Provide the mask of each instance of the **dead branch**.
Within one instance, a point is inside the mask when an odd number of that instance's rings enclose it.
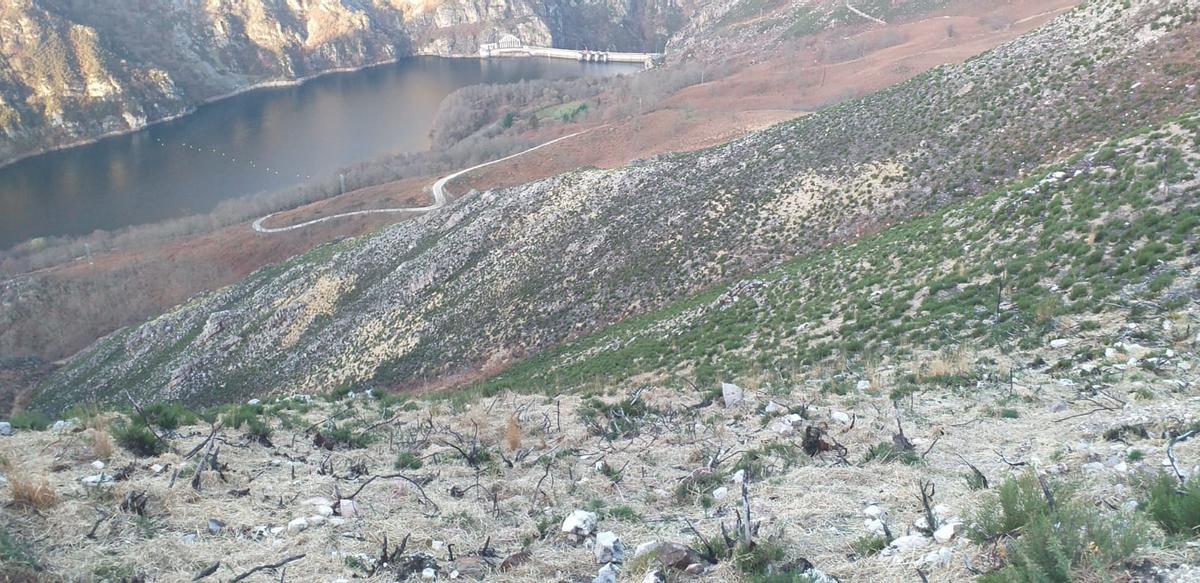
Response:
[[[372,476],[359,486],[360,487],[347,497],[340,497],[340,499],[352,500],[370,484],[377,479],[393,479],[397,478],[402,479],[411,484],[418,490],[422,498],[422,504],[431,506],[433,510],[428,516],[437,515],[440,511],[439,506],[428,496],[419,482],[401,473],[394,473],[396,474],[378,475]]]
[[[1167,448],[1167,455],[1171,466],[1175,474],[1181,485],[1186,484],[1187,478],[1179,468],[1174,452],[1174,448],[1177,444],[1185,441],[1196,435],[1196,430],[1192,430],[1173,438]]]
[[[925,515],[927,529],[918,529],[921,530],[928,530],[924,534],[931,536],[933,532],[937,530],[939,526],[936,516],[932,509],[933,505],[933,499],[936,493],[936,489],[935,484],[931,481],[922,481],[919,482],[920,494],[920,499]]]
[[[969,462],[959,453],[958,457],[973,473],[976,476],[981,480],[984,489],[988,489],[990,487],[986,476],[975,466]]]
[[[100,516],[93,525],[89,532],[87,533],[86,538],[95,540],[98,527],[112,516],[111,514],[107,513],[100,509],[96,509]]]
[[[932,450],[937,443],[940,438],[945,432],[941,430],[938,430],[928,448],[920,455],[921,459],[924,459]]]
[[[744,511],[743,530],[741,534],[742,542],[747,548],[753,544],[751,522],[751,516],[750,503],[748,491],[748,483],[750,479],[748,475],[743,477],[741,485],[743,507]]]
[[[192,579],[193,582],[206,578],[210,576],[215,573],[220,566],[220,561],[213,563],[196,574]]]
[[[231,580],[231,583],[236,583],[245,579],[257,572],[265,570],[271,570],[278,569],[292,562],[303,559],[306,555],[304,553],[286,558],[277,563],[258,566],[238,576]]]

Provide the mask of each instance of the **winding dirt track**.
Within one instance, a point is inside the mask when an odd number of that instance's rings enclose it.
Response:
[[[508,156],[467,168],[441,178],[431,185],[431,189],[434,200],[434,204],[418,207],[390,208],[363,210],[342,213],[307,221],[293,225],[275,228],[264,226],[264,223],[274,216],[287,211],[278,211],[259,218],[252,223],[253,230],[259,233],[268,234],[292,231],[313,225],[347,217],[375,214],[420,213],[432,211],[443,207],[446,203],[445,187],[448,182],[472,171],[510,160],[567,139],[578,136],[598,128],[591,128],[586,130],[560,137]]]

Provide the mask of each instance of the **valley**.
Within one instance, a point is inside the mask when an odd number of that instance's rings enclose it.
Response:
[[[343,167],[350,189],[338,196],[315,194],[308,185],[243,199],[223,212],[0,254],[0,384],[0,479],[0,580],[27,581],[556,581],[578,583],[1095,582],[1191,583],[1200,574],[1200,1],[705,0],[663,4],[585,2],[518,21],[556,31],[590,21],[598,38],[663,39],[662,66],[636,75],[462,87],[442,100],[426,150]],[[377,2],[375,10],[424,11],[440,23],[467,4]],[[480,21],[439,27],[441,39],[483,39]],[[96,253],[81,261],[69,246],[96,242]]]

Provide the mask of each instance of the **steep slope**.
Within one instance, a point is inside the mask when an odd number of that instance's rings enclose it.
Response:
[[[831,248],[760,274],[725,285],[532,358],[478,387],[486,393],[507,389],[619,385],[634,379],[676,383],[684,377],[706,386],[724,378],[795,382],[817,369],[830,372],[823,389],[844,392],[850,379],[888,377],[886,384],[900,392],[927,389],[931,363],[964,360],[971,351],[996,350],[992,368],[1098,380],[1101,363],[1126,353],[1111,347],[1117,344],[1137,345],[1135,358],[1167,357],[1142,367],[1152,375],[1169,366],[1171,347],[1195,347],[1200,268],[1200,113],[1193,114],[1129,137],[1101,144],[1006,188],[898,226],[855,243]],[[959,371],[941,381],[961,384],[983,380],[979,372]]]
[[[292,81],[331,70],[366,66],[418,53],[443,55],[474,54],[480,44],[501,33],[513,33],[532,44],[658,49],[679,24],[678,11],[669,0],[630,3],[602,0],[579,2],[484,2],[476,0],[394,0],[310,2],[147,0],[142,2],[50,0],[18,0],[0,5],[0,163],[31,152],[135,128],[186,112],[200,103],[260,84]]]
[[[708,151],[660,158],[616,171],[581,171],[515,189],[469,196],[442,211],[369,237],[338,243],[254,275],[245,282],[203,297],[140,327],[118,331],[73,360],[44,384],[39,403],[54,409],[85,398],[106,398],[123,388],[145,396],[212,403],[253,394],[296,390],[315,391],[362,383],[408,388],[451,374],[495,373],[520,357],[656,307],[725,278],[843,240],[936,205],[986,191],[1100,136],[1114,135],[1195,107],[1198,71],[1190,64],[1198,46],[1195,1],[1125,2],[1091,2],[1034,33],[960,66],[944,67],[895,88]]]
[[[0,492],[1,579],[34,580],[128,578],[182,582],[206,571],[223,580],[290,557],[285,576],[298,581],[348,579],[502,581],[590,581],[598,570],[620,572],[619,581],[831,581],[912,582],[915,571],[929,581],[1030,581],[1051,566],[1059,581],[1194,581],[1200,561],[1194,510],[1200,442],[1185,437],[1200,427],[1196,388],[1200,356],[1200,110],[1148,130],[1089,148],[994,193],[957,203],[843,248],[833,248],[624,324],[503,382],[516,390],[483,396],[455,393],[454,400],[342,390],[320,397],[296,395],[199,412],[155,402],[139,414],[77,407],[53,431],[19,429],[0,440],[9,487]],[[1187,528],[1162,520],[1147,486],[1161,482]],[[743,511],[749,513],[756,548],[722,552],[736,535]],[[729,389],[685,367],[720,363]],[[1191,477],[1190,499],[1177,494],[1176,474]],[[584,509],[586,526],[575,532],[570,515]],[[1018,499],[1011,480],[1020,477],[1028,489]],[[1045,508],[1049,520],[1021,520]]]

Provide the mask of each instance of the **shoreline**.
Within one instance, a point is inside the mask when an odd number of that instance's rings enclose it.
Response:
[[[340,67],[293,79],[281,79],[264,81],[236,90],[208,98],[178,113],[146,123],[138,127],[109,132],[90,138],[82,139],[60,145],[43,147],[6,160],[0,160],[0,170],[31,158],[94,144],[105,140],[139,132],[161,124],[172,122],[193,114],[201,107],[256,91],[295,87],[320,78],[333,75],[359,72],[378,67],[396,64],[404,60],[419,57],[431,57],[451,59],[471,59],[486,60],[476,54],[443,54],[418,52],[412,54],[355,67]]]

